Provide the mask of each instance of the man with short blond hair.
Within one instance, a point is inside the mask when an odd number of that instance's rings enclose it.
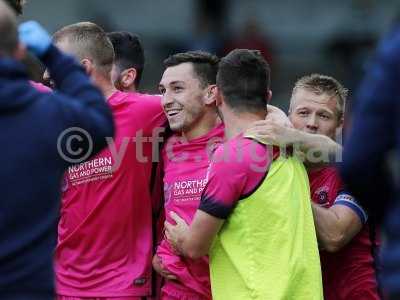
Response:
[[[306,90],[311,92],[317,95],[321,95],[325,94],[331,97],[335,97],[336,99],[337,119],[342,120],[344,116],[345,105],[348,94],[348,90],[338,81],[334,78],[326,75],[318,74],[312,74],[305,76],[301,77],[295,84],[292,94],[299,90]],[[292,100],[291,102],[291,108],[292,106]]]
[[[331,166],[324,167],[308,167],[314,218],[320,247],[321,264],[324,287],[324,297],[328,300],[364,299],[369,300],[375,300],[379,299],[376,268],[376,252],[378,241],[374,224],[367,221],[368,217],[364,209],[359,205],[357,201],[346,189],[341,180],[335,167]],[[348,92],[337,80],[329,76],[318,74],[312,74],[301,78],[296,82],[291,99],[289,117],[295,129],[308,133],[324,135],[335,141],[342,128],[345,104]]]
[[[327,166],[328,160],[324,161],[325,149],[332,149],[333,158],[338,158],[335,151],[341,149],[340,145],[335,145],[336,136],[341,133],[345,105],[348,92],[337,80],[329,76],[318,74],[313,74],[301,77],[294,85],[290,104],[289,117],[294,128],[287,128],[269,123],[268,133],[264,138],[271,143],[293,145],[301,150],[306,158],[310,183],[313,213],[315,225],[320,247],[321,264],[324,287],[324,299],[331,300],[364,299],[373,300],[379,299],[378,286],[376,276],[376,252],[379,242],[373,222],[367,222],[368,217],[365,211],[343,185],[334,166]],[[332,145],[327,148],[325,144]]]
[[[93,23],[89,22],[82,22],[66,26],[57,31],[53,36],[53,41],[57,44],[66,47],[66,52],[69,52],[82,62],[83,66],[87,68],[89,62],[91,67],[88,71],[94,70],[97,72],[101,72],[103,77],[107,78],[109,77],[114,59],[114,50],[111,42],[107,37],[104,31],[100,27]]]

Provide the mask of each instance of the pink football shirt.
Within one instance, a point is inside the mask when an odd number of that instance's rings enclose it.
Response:
[[[166,219],[173,224],[175,222],[170,218],[169,213],[173,211],[182,217],[186,222],[190,224],[199,205],[202,192],[207,183],[207,170],[209,166],[211,154],[216,145],[223,142],[224,130],[223,125],[219,125],[205,135],[189,141],[184,141],[179,135],[172,135],[168,140],[162,151],[164,167],[164,183],[165,205]],[[173,290],[177,290],[184,293],[201,295],[205,299],[211,299],[211,291],[209,273],[208,257],[203,257],[197,260],[193,260],[176,255],[167,240],[163,239],[157,250],[157,254],[161,259],[163,266],[178,277],[178,282],[167,281],[163,289],[167,289],[169,293]]]
[[[232,212],[239,201],[249,196],[257,190],[267,176],[269,167],[273,159],[279,156],[279,151],[273,151],[273,147],[261,144],[254,140],[247,138],[240,134],[217,148],[213,157],[208,176],[208,183],[202,194],[199,209],[200,210],[220,219],[227,219]]]
[[[152,165],[152,144],[157,154],[158,143],[151,143],[157,140],[159,129],[167,123],[159,97],[134,93],[125,93],[117,91],[107,100],[114,114],[116,135],[107,148],[88,161],[72,166],[67,170],[63,187],[62,207],[58,229],[58,242],[55,254],[55,265],[57,292],[60,295],[82,297],[105,297],[146,296],[151,294],[152,224],[152,204],[149,190]]]

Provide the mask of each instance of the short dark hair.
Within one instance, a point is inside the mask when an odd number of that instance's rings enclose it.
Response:
[[[18,37],[16,16],[13,10],[9,6],[6,2],[0,1],[0,33],[1,38],[0,39],[0,54],[7,56],[11,56],[18,47]]]
[[[171,56],[164,60],[164,65],[166,68],[176,66],[183,63],[192,63],[194,71],[196,75],[199,79],[203,87],[212,84],[216,84],[216,75],[217,77],[219,59],[216,55],[203,51],[190,51],[182,53],[178,53]]]
[[[233,109],[239,111],[248,111],[255,112],[266,108],[267,102],[267,93],[270,89],[270,67],[266,61],[258,50],[239,49],[235,49],[221,59],[217,76],[217,85],[224,97],[227,104]]]
[[[25,1],[23,0],[6,0],[5,2],[9,4],[14,10],[17,15],[22,15],[23,11],[23,6],[25,3]]]
[[[115,54],[115,58],[114,62],[121,71],[130,68],[135,68],[137,72],[137,75],[134,83],[137,88],[139,86],[144,68],[145,62],[144,52],[139,36],[123,31],[119,31],[117,32],[113,32],[107,33],[107,35],[113,45]]]
[[[66,39],[70,42],[75,51],[74,55],[78,57],[79,59],[88,58],[92,59],[94,63],[104,76],[110,76],[112,65],[114,61],[114,49],[109,39],[103,29],[99,26],[90,22],[81,22],[66,26],[57,31],[53,36],[54,43]]]

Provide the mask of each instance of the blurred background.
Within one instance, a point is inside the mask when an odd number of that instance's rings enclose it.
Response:
[[[300,0],[296,1],[282,0],[136,0],[39,0],[27,0],[22,20],[35,19],[40,22],[52,33],[63,26],[80,21],[92,21],[102,26],[106,31],[125,30],[138,34],[143,42],[146,58],[146,62],[143,80],[140,89],[146,92],[157,93],[157,86],[163,71],[162,61],[171,54],[182,51],[193,50],[206,50],[222,56],[234,48],[260,49],[272,68],[272,76],[273,104],[286,109],[293,85],[299,77],[314,72],[333,76],[342,82],[352,93],[357,85],[378,38],[400,20],[400,0]]]

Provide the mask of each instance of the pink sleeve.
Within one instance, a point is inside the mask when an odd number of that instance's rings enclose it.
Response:
[[[234,143],[228,143],[221,146],[217,149],[213,157],[213,161],[210,167],[208,175],[208,182],[202,195],[199,209],[209,214],[221,219],[226,219],[232,211],[239,200],[246,197],[256,189],[266,176],[269,165],[271,161],[266,146],[257,143],[247,139],[242,138],[234,141]]]

